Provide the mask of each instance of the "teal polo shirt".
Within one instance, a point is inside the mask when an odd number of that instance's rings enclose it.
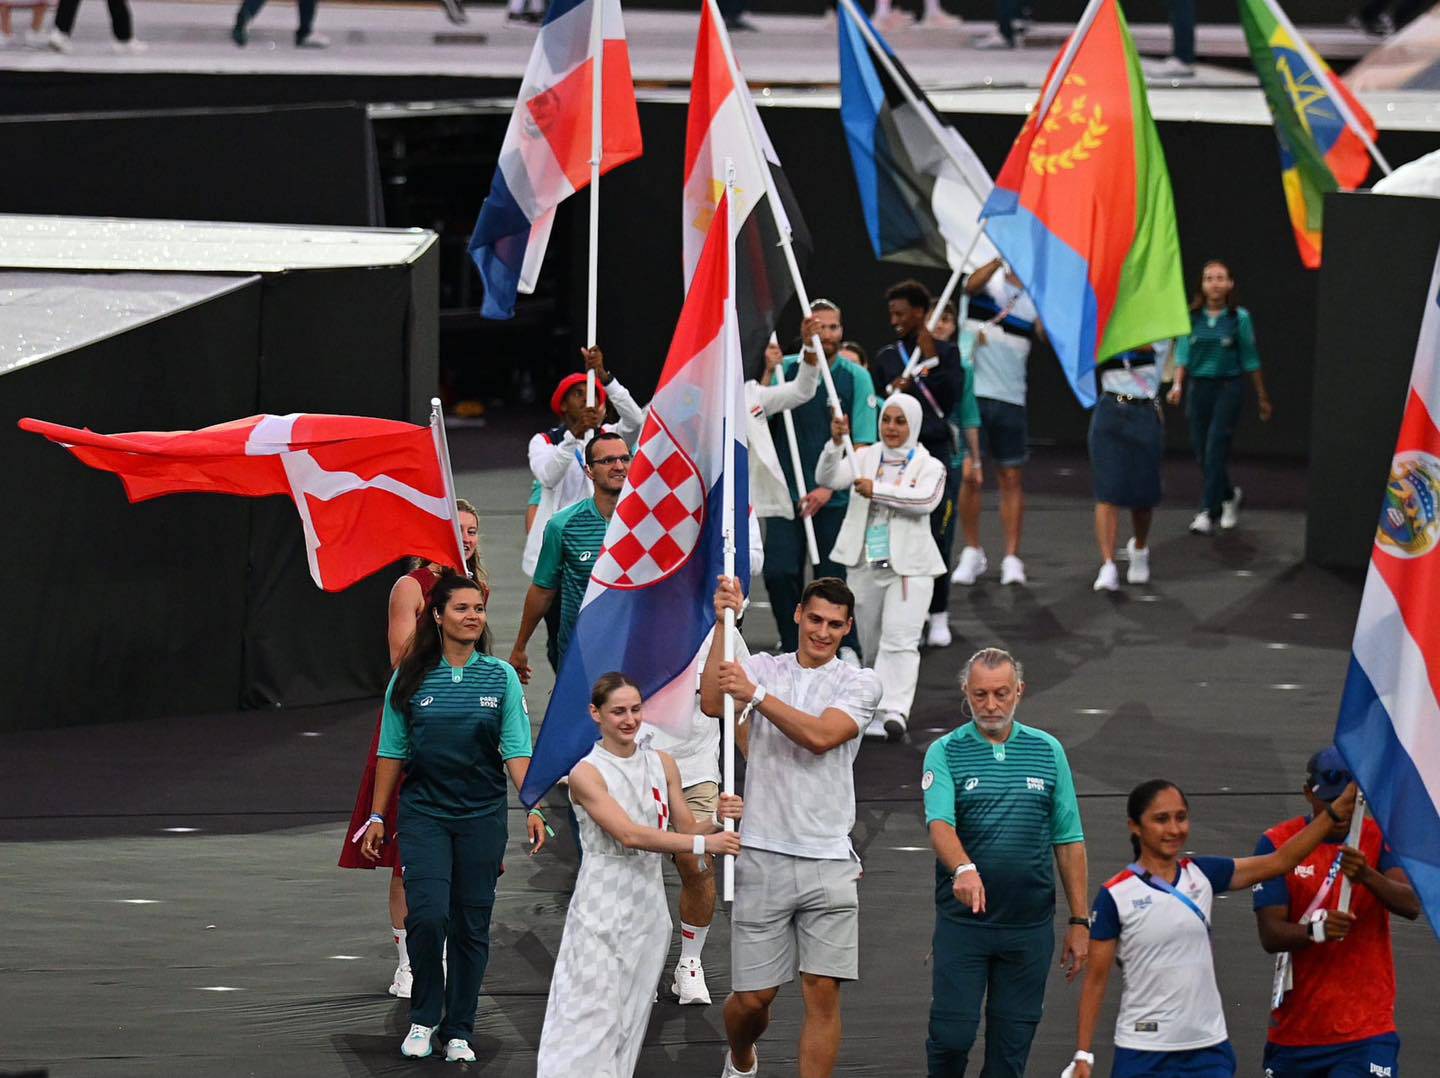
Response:
[[[922,781],[927,825],[940,820],[954,826],[968,856],[976,863],[985,887],[986,911],[978,916],[954,899],[952,875],[936,861],[936,902],[939,915],[956,922],[1010,928],[1032,927],[1053,920],[1055,903],[1054,846],[1085,841],[1073,781],[1063,746],[1050,734],[1014,721],[1009,739],[999,745],[988,741],[971,722],[937,739],[926,752]]]
[[[1216,313],[1200,310],[1191,312],[1192,329],[1189,336],[1177,339],[1176,365],[1185,369],[1190,377],[1227,378],[1260,370],[1261,365],[1251,317],[1247,309],[1240,307],[1232,311],[1228,309]]]
[[[476,652],[462,668],[453,668],[444,660],[423,680],[419,689],[407,703],[392,700],[396,674],[387,686],[377,756],[405,761],[401,799],[410,808],[441,819],[463,819],[503,811],[507,800],[504,760],[532,756],[531,729],[522,687],[513,668],[507,662]]]
[[[591,496],[555,514],[546,524],[532,582],[544,590],[558,590],[561,605],[557,644],[557,662],[564,657],[589,583],[592,570],[601,550],[608,525]]]
[[[878,402],[872,377],[868,371],[843,357],[838,357],[830,368],[842,412],[850,419],[852,441],[856,446],[878,442]],[[810,400],[790,410],[795,429],[803,479],[807,491],[815,489],[815,467],[825,446],[831,439],[830,426],[832,412],[823,382]],[[771,431],[786,480],[787,489],[793,494],[795,489],[792,464],[787,448],[788,442],[781,414],[771,418]],[[789,355],[783,361],[784,380],[791,381],[798,377],[799,355]],[[849,490],[834,492],[825,508],[839,508],[848,505]]]

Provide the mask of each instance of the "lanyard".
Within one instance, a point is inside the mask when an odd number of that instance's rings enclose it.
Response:
[[[895,480],[897,484],[903,477],[904,472],[915,456],[916,450],[912,447],[901,464]],[[885,466],[884,455],[883,449],[878,460],[875,474],[873,478],[877,482]]]
[[[1188,907],[1201,921],[1205,926],[1208,932],[1211,928],[1209,920],[1204,913],[1194,901],[1167,881],[1155,876],[1147,870],[1141,867],[1138,862],[1130,864],[1127,868],[1134,873],[1147,885],[1171,895]]]
[[[1341,864],[1342,857],[1341,852],[1337,851],[1324,883],[1305,911],[1302,921],[1307,921],[1311,914],[1323,906],[1330,892],[1337,877]]]

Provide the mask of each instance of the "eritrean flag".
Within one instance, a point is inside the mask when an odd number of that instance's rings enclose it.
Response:
[[[1239,12],[1252,60],[1272,115],[1280,152],[1283,188],[1301,260],[1307,268],[1318,268],[1321,263],[1323,197],[1326,192],[1357,189],[1371,170],[1369,151],[1355,128],[1362,126],[1372,143],[1378,131],[1371,117],[1301,36],[1274,0],[1239,0]]]
[[[1038,105],[1024,124],[981,213],[988,217],[988,234],[1032,295],[1075,396],[1088,408],[1096,398],[1094,370],[1099,360],[1144,344],[1189,333],[1190,321],[1182,282],[1178,234],[1168,170],[1149,109],[1142,70],[1127,25],[1115,0],[1092,0],[1051,69]]]

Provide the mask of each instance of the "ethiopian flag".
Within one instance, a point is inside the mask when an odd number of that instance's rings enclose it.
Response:
[[[1280,152],[1283,188],[1300,256],[1306,268],[1317,268],[1321,262],[1322,206],[1325,192],[1354,189],[1365,181],[1371,165],[1368,149],[1348,120],[1363,127],[1372,142],[1378,133],[1372,118],[1302,38],[1274,0],[1239,0],[1239,11],[1252,61],[1272,115]]]
[[[1189,334],[1190,320],[1182,282],[1177,228],[1168,170],[1149,109],[1141,67],[1127,25],[1116,0],[1092,0],[1051,70],[1037,106],[1023,125],[982,212],[988,219],[988,234],[1029,290],[1074,393],[1087,408],[1096,400],[1094,369],[1099,360],[1157,340]]]

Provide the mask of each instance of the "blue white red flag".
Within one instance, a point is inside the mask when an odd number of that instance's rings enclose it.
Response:
[[[626,39],[619,0],[552,0],[538,34],[506,133],[489,196],[483,204],[468,248],[484,283],[483,317],[498,319],[513,317],[516,293],[533,293],[558,203],[589,184],[592,141],[593,64],[592,27],[598,4],[602,23],[602,173],[642,155],[642,141]]]
[[[724,473],[727,439],[734,440],[733,536],[747,537],[748,491],[745,412],[738,326],[731,286],[732,237],[727,199],[715,211],[631,465],[592,575],[538,738],[521,797],[531,807],[592,748],[598,732],[588,712],[591,687],[606,672],[621,671],[637,684],[646,702],[645,721],[666,730],[687,730],[695,703],[693,659],[714,622],[713,594],[724,565]],[[736,574],[748,594],[749,576],[748,542],[736,541]]]
[[[1440,934],[1440,258],[1437,254],[1400,432],[1386,488],[1355,634],[1351,660],[1337,725],[1336,744],[1356,777],[1383,832],[1419,893],[1433,928]]]

